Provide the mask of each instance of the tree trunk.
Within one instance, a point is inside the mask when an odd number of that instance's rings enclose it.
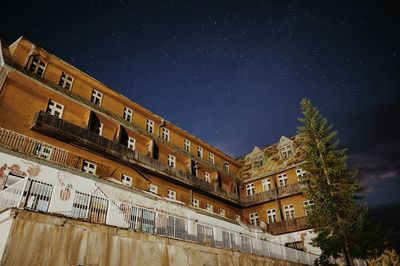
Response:
[[[354,263],[348,251],[348,249],[346,245],[343,249],[343,251],[346,263],[347,266],[354,266]]]

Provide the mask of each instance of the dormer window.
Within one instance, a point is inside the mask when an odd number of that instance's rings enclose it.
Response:
[[[40,58],[36,57],[34,57],[30,66],[29,70],[35,74],[36,75],[42,77],[44,73],[46,67],[46,63],[40,60]]]
[[[287,144],[289,145],[282,146],[281,149],[281,154],[283,159],[286,159],[292,156],[293,155],[292,146],[291,144]]]
[[[258,156],[253,159],[253,164],[254,168],[259,168],[263,166],[263,158],[262,156]]]

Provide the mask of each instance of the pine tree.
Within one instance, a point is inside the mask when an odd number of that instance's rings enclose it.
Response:
[[[307,173],[307,179],[308,185],[305,191],[306,196],[314,203],[307,211],[308,212],[307,221],[310,227],[318,234],[313,241],[314,245],[320,247],[325,256],[337,258],[342,254],[344,255],[347,265],[353,265],[352,256],[357,256],[358,242],[362,237],[367,209],[358,194],[361,190],[361,185],[358,183],[356,171],[349,168],[346,163],[347,159],[346,150],[338,148],[339,141],[337,138],[337,132],[332,130],[332,125],[329,125],[327,119],[322,116],[317,108],[313,107],[309,100],[303,99],[301,103],[301,107],[304,117],[299,119],[302,124],[298,129],[298,133],[300,134],[306,162],[304,168]]]

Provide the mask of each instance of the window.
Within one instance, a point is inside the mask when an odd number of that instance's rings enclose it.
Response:
[[[304,210],[306,217],[309,213],[309,210],[310,206],[314,204],[311,200],[308,200],[303,202]]]
[[[96,133],[100,136],[102,136],[103,132],[103,130],[104,124],[102,123],[100,123],[98,130]]]
[[[238,214],[235,215],[236,221],[241,221],[241,216]]]
[[[97,165],[93,163],[86,160],[84,160],[82,168],[83,171],[90,174],[95,174]]]
[[[225,209],[221,208],[220,207],[219,212],[220,216],[225,217]]]
[[[174,168],[175,166],[176,168],[176,157],[172,155],[168,155],[168,164],[169,166]]]
[[[201,158],[203,157],[203,148],[199,146],[197,148],[197,156]]]
[[[213,164],[215,164],[215,157],[213,153],[209,153],[209,162]]]
[[[303,178],[304,177],[306,176],[306,171],[300,168],[296,169],[296,174],[299,181],[301,181]]]
[[[290,220],[295,218],[295,212],[293,204],[288,205],[284,206],[285,220]]]
[[[279,187],[286,186],[288,184],[287,175],[288,174],[285,173],[278,175],[278,181]]]
[[[176,191],[172,190],[169,189],[168,192],[167,196],[169,199],[176,200]]]
[[[121,181],[124,185],[131,186],[132,184],[132,177],[126,175],[122,175]]]
[[[132,109],[128,108],[129,107],[124,107],[124,111],[123,118],[124,119],[127,121],[131,122],[132,120],[132,115],[133,113]]]
[[[206,172],[204,174],[205,181],[209,183],[211,183],[211,180],[210,173]]]
[[[50,159],[51,154],[53,150],[53,148],[44,144],[38,143],[37,143],[35,147],[35,149],[34,154],[39,157],[42,158],[46,159]]]
[[[29,70],[35,74],[36,75],[42,77],[43,75],[47,64],[39,59],[38,57],[34,57],[30,66]]]
[[[135,150],[136,140],[134,138],[128,137],[127,146],[129,148],[133,150]]]
[[[254,212],[256,213],[252,213],[249,215],[250,219],[250,224],[255,225],[255,226],[259,225],[258,214],[258,212]]]
[[[162,139],[167,140],[165,141],[169,141],[170,137],[170,133],[169,129],[168,129],[164,127],[162,129]]]
[[[276,223],[276,213],[275,209],[271,209],[267,210],[267,222],[268,224],[272,223]]]
[[[153,184],[150,184],[149,187],[149,192],[156,194],[158,194],[158,186]]]
[[[94,89],[93,89],[91,98],[91,102],[96,105],[99,105],[100,107],[101,103],[103,94],[100,92]]]
[[[61,118],[62,117],[64,106],[52,100],[49,100],[46,112],[59,118]]]
[[[248,184],[246,186],[247,195],[250,196],[248,195],[253,195],[255,193],[254,184],[252,183]]]
[[[271,184],[270,179],[263,179],[262,182],[263,191],[267,191],[271,189]]]
[[[229,163],[227,162],[223,162],[222,166],[223,170],[224,170],[228,172],[229,172]]]
[[[147,119],[147,123],[146,130],[151,133],[154,133],[154,121],[153,121],[149,119]]]
[[[288,247],[299,250],[304,251],[304,241],[297,241],[295,242],[285,243],[285,246]]]
[[[192,200],[192,206],[198,208],[199,208],[199,200],[194,198]]]
[[[210,212],[213,212],[213,205],[212,204],[208,204],[207,202],[206,206],[206,210]]]
[[[259,168],[263,166],[263,156],[258,156],[253,159],[253,164],[254,168]]]
[[[293,155],[292,148],[290,144],[286,145],[281,147],[281,152],[282,158],[286,159],[287,158],[288,158]]]
[[[188,152],[190,152],[190,141],[186,139],[184,141],[184,150]]]
[[[73,81],[73,77],[66,74],[67,73],[62,72],[61,77],[59,83],[60,86],[65,89],[71,89]]]

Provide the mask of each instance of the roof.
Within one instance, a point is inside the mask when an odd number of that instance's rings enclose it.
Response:
[[[282,136],[279,142],[262,148],[255,147],[252,152],[237,159],[244,165],[239,171],[238,176],[243,180],[258,178],[268,176],[292,167],[294,167],[304,161],[303,156],[304,153],[301,144],[299,134],[289,138]],[[294,154],[286,159],[281,156],[280,150],[280,146],[289,144],[292,145],[292,150]],[[258,157],[259,158],[261,152],[265,153],[262,159],[264,164],[258,168],[253,167],[254,159]]]

